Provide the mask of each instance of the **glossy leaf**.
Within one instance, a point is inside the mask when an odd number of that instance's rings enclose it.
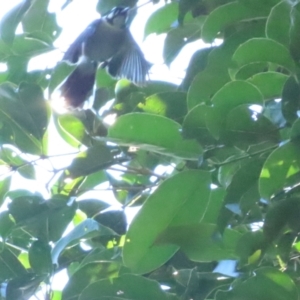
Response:
[[[260,91],[264,97],[264,99],[280,98],[281,94],[284,86],[288,78],[288,76],[284,74],[275,72],[264,72],[266,73],[262,73],[256,74],[251,78],[248,79],[248,83],[249,82],[256,86]]]
[[[224,41],[222,45],[212,50],[209,55],[206,69],[198,74],[194,79],[188,92],[188,107],[190,109],[198,104],[204,103],[208,104],[215,93],[225,84],[231,80],[228,70],[232,65],[232,56],[238,47],[248,39],[254,36],[259,37],[264,35],[264,22],[258,22],[251,24]]]
[[[77,65],[72,65],[66,62],[62,61],[63,62],[58,63],[54,69],[53,69],[49,83],[49,95],[51,95],[56,88],[65,80],[68,75],[69,75],[75,70],[76,66]]]
[[[239,67],[252,63],[257,62],[270,62],[286,68],[289,72],[294,73],[295,71],[295,64],[291,57],[289,52],[287,48],[281,44],[271,39],[261,38],[253,38],[244,43],[238,47],[233,56],[233,60],[236,62]]]
[[[172,24],[176,21],[177,17],[178,9],[178,4],[175,2],[171,2],[173,3],[169,3],[158,9],[153,13],[147,21],[147,22],[144,29],[144,38],[145,38],[152,33],[159,34],[166,32],[171,28]]]
[[[286,120],[291,124],[296,120],[297,120],[298,116],[297,112],[300,108],[300,86],[296,79],[293,77],[289,77],[285,84],[283,88],[282,95],[282,113]]]
[[[14,254],[10,249],[6,248],[5,243],[4,245],[1,241],[1,247],[2,251],[0,253],[0,277],[1,281],[3,281],[18,277],[19,276],[26,274],[26,270],[25,269]]]
[[[209,186],[210,182],[210,178],[209,173],[201,171],[191,171],[184,172],[172,177],[164,182],[153,194],[151,194],[131,224],[126,237],[126,243],[124,247],[123,256],[125,265],[129,267],[137,273],[146,273],[160,266],[174,254],[177,250],[178,246],[168,244],[161,246],[153,246],[154,243],[163,231],[170,227],[198,223],[205,213],[206,208],[210,199],[210,190]]]
[[[19,87],[18,92],[20,99],[23,103],[26,110],[32,119],[35,124],[36,128],[39,133],[39,139],[43,139],[42,138],[47,128],[49,122],[50,116],[50,108],[44,98],[42,89],[38,85],[32,84],[21,83]]]
[[[186,138],[194,138],[198,140],[201,144],[206,145],[214,144],[215,140],[212,135],[209,131],[206,124],[206,117],[209,112],[212,108],[208,106],[199,104],[201,105],[196,106],[191,110],[189,112],[186,116],[183,123],[183,136]]]
[[[131,274],[124,274],[124,275],[114,279],[110,280],[109,279],[98,281],[90,285],[85,289],[83,291],[78,300],[92,300],[99,299],[99,295],[101,295],[101,298],[118,299],[120,298],[118,294],[121,290],[122,294],[121,297],[124,299],[128,299],[137,300],[141,299],[148,300],[156,299],[167,300],[176,300],[175,296],[168,294],[164,292],[156,281],[151,280],[144,277],[138,276]]]
[[[22,24],[25,32],[30,33],[37,32],[42,33],[43,37],[47,40],[52,41],[56,39],[59,35],[62,29],[58,25],[56,21],[56,16],[54,13],[50,13],[47,8],[47,2],[41,1],[35,1],[27,12],[22,20]]]
[[[31,246],[29,252],[29,258],[30,264],[34,271],[38,274],[46,274],[51,272],[52,270],[51,249],[51,247],[47,244],[46,243],[39,240],[36,240]]]
[[[216,38],[218,33],[223,30],[227,26],[235,22],[252,19],[258,19],[266,15],[267,12],[256,7],[252,9],[246,6],[239,2],[231,2],[217,8],[212,12],[210,14],[203,25],[202,32],[202,37],[205,42],[210,43]]]
[[[186,254],[188,258],[194,261],[207,262],[216,260],[235,259],[236,257],[235,250],[236,244],[240,236],[240,233],[228,229],[224,232],[222,241],[214,240],[213,236],[217,229],[216,225],[204,223],[194,225],[170,226],[158,236],[155,244],[159,245],[172,244],[178,245],[182,251]]]
[[[120,268],[120,264],[104,261],[98,261],[93,263],[89,263],[80,268],[73,274],[65,287],[63,291],[63,299],[67,300],[68,299],[74,299],[74,297],[80,297],[80,296],[84,289],[101,279],[106,279],[107,277],[112,278],[117,277]]]
[[[24,35],[17,35],[14,40],[14,42],[11,48],[11,51],[15,54],[20,56],[24,56],[31,57],[54,50],[53,46],[49,45],[48,43],[37,38],[29,37],[27,35],[23,34]]]
[[[80,153],[73,161],[71,165],[68,168],[68,175],[73,178],[81,176],[85,176],[97,171],[101,170],[110,165],[113,164],[114,160],[110,148],[103,144],[97,144],[94,146],[89,148],[85,151]]]
[[[30,6],[31,4],[31,0],[23,0],[23,1],[11,9],[2,19],[0,23],[0,35],[2,40],[6,43],[10,44],[13,42],[15,34],[16,29],[22,18]]]
[[[198,22],[190,23],[182,27],[175,28],[169,31],[165,40],[163,51],[163,55],[165,63],[169,66],[176,57],[180,52],[182,48],[190,42],[194,41],[200,36],[201,26],[204,20],[200,19]]]
[[[91,219],[87,219],[78,225],[71,231],[66,235],[59,240],[57,242],[52,250],[52,260],[54,264],[58,264],[58,259],[60,255],[65,249],[68,246],[70,246],[78,243],[80,239],[89,237],[106,235],[110,235],[114,234],[114,232],[107,228],[103,226],[102,226],[97,222]]]
[[[160,93],[152,95],[146,98],[144,103],[139,103],[138,107],[144,111],[148,113],[152,113],[170,118],[178,122],[180,122],[187,112],[186,101],[186,93],[174,92],[163,92],[165,93]]]
[[[282,1],[273,7],[268,18],[266,26],[266,31],[267,37],[276,41],[288,47],[290,43],[289,33],[291,25],[290,22],[291,21],[290,17],[292,5],[288,2]],[[278,21],[280,17],[280,22],[278,22]]]
[[[85,127],[82,121],[75,116],[71,114],[67,114],[59,116],[54,116],[54,121],[57,129],[61,136],[67,143],[76,148],[77,148],[83,144],[86,140],[86,136]]]
[[[297,61],[299,60],[300,56],[299,48],[300,40],[298,35],[297,32],[299,32],[300,26],[300,6],[298,2],[297,4],[293,5],[290,16],[291,20],[290,22],[291,24],[290,33],[289,31],[290,39],[290,43],[289,47],[292,57]]]
[[[217,92],[212,99],[213,105],[221,109],[224,114],[228,113],[232,109],[240,105],[247,104],[252,104],[263,105],[263,101],[262,96],[255,86],[245,81],[234,81],[224,85],[224,87]]]
[[[230,112],[227,117],[226,124],[226,137],[228,142],[232,142],[233,144],[242,149],[246,149],[251,145],[258,144],[262,142],[279,143],[279,135],[276,127],[271,122],[271,121],[262,115],[252,111],[246,106],[239,106]]]
[[[6,300],[23,299],[30,298],[36,291],[38,287],[43,279],[43,277],[42,276],[38,276],[31,274],[25,274],[27,275],[22,275],[17,278],[15,278],[8,282],[7,288],[6,291]]]
[[[300,169],[300,157],[298,149],[298,142],[289,142],[275,149],[267,159],[263,167],[260,177],[259,185],[260,189],[260,193],[262,198],[269,199],[277,193],[284,189],[286,187],[293,183],[288,181],[294,175],[299,173]]]
[[[246,300],[250,300],[255,299],[260,300],[264,300],[267,298],[277,300],[292,299],[290,300],[298,299],[298,293],[296,287],[294,283],[288,274],[282,272],[274,268],[268,267],[255,270],[255,274],[247,280],[236,285],[234,287],[231,291],[226,292],[222,291],[217,294],[216,300],[237,300],[242,298]]]
[[[39,133],[35,125],[31,115],[27,113],[23,103],[20,100],[18,96],[15,91],[16,87],[14,85],[7,83],[0,85],[0,115],[2,120],[8,123],[11,127],[13,131],[14,135],[14,141],[19,148],[24,151],[35,154],[39,154],[41,151],[41,145],[38,140],[39,136]]]
[[[114,141],[124,145],[129,144],[133,144],[147,150],[172,156],[184,158],[190,160],[198,160],[202,152],[201,148],[194,140],[184,140],[180,134],[181,126],[177,123],[164,117],[148,114],[131,113],[120,117],[114,125],[109,128],[108,135]]]

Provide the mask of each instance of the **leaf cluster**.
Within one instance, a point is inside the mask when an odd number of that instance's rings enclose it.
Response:
[[[62,29],[57,25],[55,13],[48,13],[49,0],[34,1],[24,0],[3,17],[0,24],[0,61],[8,67],[0,75],[0,280],[6,291],[2,298],[13,300],[26,299],[43,292],[46,299],[82,300],[105,299],[214,299],[219,300],[250,299],[299,299],[300,205],[300,123],[299,119],[300,99],[300,1],[260,0],[189,0],[167,1],[149,17],[144,30],[145,39],[150,34],[165,34],[163,58],[169,66],[185,45],[195,41],[207,42],[206,47],[194,52],[181,85],[160,81],[149,81],[145,87],[138,87],[125,80],[115,81],[100,67],[97,73],[93,108],[59,114],[52,108],[49,96],[75,68],[63,62],[50,70],[27,71],[28,62],[35,56],[52,51]],[[116,5],[135,6],[138,1],[100,0],[96,9],[103,14]],[[69,280],[62,292],[53,290],[50,282],[62,270],[67,270]],[[107,125],[103,120],[114,115],[117,119],[113,125]],[[109,201],[112,197],[120,205],[118,210]],[[28,183],[28,188],[21,188],[20,177]],[[19,23],[23,28],[24,33],[15,35]],[[138,210],[132,222],[127,222],[128,216]],[[34,193],[29,187],[29,182],[38,187]],[[60,145],[66,145],[73,151],[65,152]],[[59,151],[53,154],[53,143]]]

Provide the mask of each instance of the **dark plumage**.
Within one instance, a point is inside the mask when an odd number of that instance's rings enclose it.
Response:
[[[95,79],[96,70],[99,63],[103,63],[110,75],[116,78],[125,78],[137,84],[144,84],[150,65],[145,59],[141,50],[133,38],[126,24],[127,16],[129,9],[128,7],[116,7],[105,16],[92,22],[78,37],[65,53],[63,60],[69,61],[73,63],[77,63],[77,67],[66,80],[61,87],[61,96],[65,98],[67,105],[74,107],[78,107],[82,105],[92,91]]]

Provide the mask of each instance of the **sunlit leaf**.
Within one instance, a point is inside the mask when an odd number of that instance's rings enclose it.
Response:
[[[0,35],[2,40],[6,43],[10,44],[13,42],[15,34],[16,29],[22,18],[30,6],[31,4],[31,0],[23,0],[22,2],[12,8],[2,19],[0,23]]]
[[[177,157],[179,157],[191,160],[198,160],[200,155],[202,154],[202,148],[193,140],[185,140],[181,137],[180,132],[181,126],[177,123],[164,117],[155,115],[138,113],[132,113],[120,117],[114,125],[109,128],[108,135],[114,141],[125,145],[128,144],[132,144],[147,150]]]
[[[154,246],[154,243],[162,232],[168,228],[174,226],[182,226],[196,223],[200,221],[204,214],[209,200],[210,190],[209,186],[210,182],[210,177],[207,172],[190,170],[174,176],[167,180],[152,194],[148,198],[130,226],[126,238],[126,243],[124,247],[123,256],[125,265],[129,267],[137,273],[146,273],[160,266],[174,254],[178,250],[178,246],[169,244]]]
[[[261,38],[253,38],[240,45],[235,52],[233,56],[233,60],[237,63],[239,67],[252,63],[257,62],[270,62],[276,64],[285,68],[292,73],[296,72],[295,71],[295,64],[289,53],[288,49],[283,45],[271,39]]]

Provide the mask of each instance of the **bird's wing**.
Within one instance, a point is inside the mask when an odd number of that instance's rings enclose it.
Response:
[[[85,101],[92,92],[94,84],[96,73],[97,67],[97,63],[90,60],[86,57],[82,56],[79,61],[78,65],[74,71],[70,75],[62,85],[60,88],[61,96],[65,99],[65,103],[69,106],[74,107],[81,107]]]
[[[97,25],[101,20],[99,19],[92,22],[76,39],[70,46],[63,56],[63,60],[66,60],[75,63],[77,62],[82,54],[83,50],[83,46],[87,39],[92,36],[95,32]]]
[[[143,85],[145,83],[146,77],[151,66],[151,65],[144,57],[143,53],[131,35],[129,31],[125,32],[128,36],[128,43],[115,55],[112,58],[108,63],[107,69],[111,76],[118,78],[125,78],[137,84]]]

